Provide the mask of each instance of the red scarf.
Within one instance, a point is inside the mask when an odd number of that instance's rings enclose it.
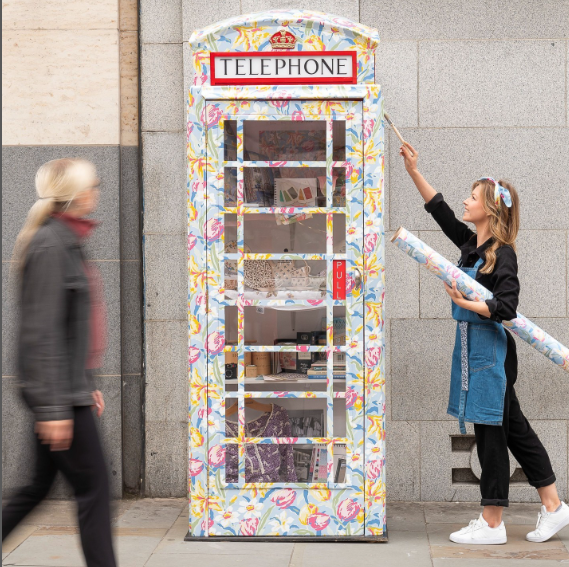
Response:
[[[85,263],[84,266],[89,283],[90,299],[90,327],[89,348],[86,366],[87,369],[94,369],[102,367],[102,360],[106,345],[106,333],[107,329],[106,320],[106,308],[103,296],[103,283],[99,272],[93,263]],[[88,238],[100,223],[94,220],[77,217],[66,213],[55,213],[51,216],[60,220],[67,226],[82,240]]]
[[[80,239],[84,239],[90,237],[95,228],[100,224],[98,221],[74,216],[68,213],[62,212],[64,213],[53,213],[52,217],[59,219],[65,223]]]

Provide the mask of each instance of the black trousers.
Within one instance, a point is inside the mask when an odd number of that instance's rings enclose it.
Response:
[[[28,486],[21,488],[2,510],[2,538],[4,539],[32,509],[45,498],[59,469],[73,488],[78,507],[78,520],[82,547],[88,567],[116,567],[112,543],[108,478],[101,446],[91,407],[74,407],[74,423],[73,440],[69,449],[65,451],[51,451],[48,445],[42,445],[36,436],[36,466],[32,483]]]
[[[474,424],[478,455],[482,470],[480,481],[481,495],[481,505],[508,506],[509,484],[510,473],[508,447],[528,479],[530,485],[539,488],[552,484],[556,480],[549,457],[541,442],[522,412],[514,387],[517,377],[517,356],[515,342],[510,333],[506,331],[508,343],[505,364],[507,383],[505,395],[503,421],[501,426]]]

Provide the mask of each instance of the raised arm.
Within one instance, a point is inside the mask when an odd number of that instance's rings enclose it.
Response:
[[[400,147],[400,155],[403,155],[406,170],[426,203],[428,203],[437,193],[433,187],[429,184],[418,170],[417,166],[418,156],[418,151],[412,147],[407,141],[405,144]]]
[[[400,154],[404,159],[405,167],[407,171],[425,202],[425,208],[433,217],[444,233],[458,248],[464,244],[475,234],[466,224],[457,219],[453,211],[444,200],[442,194],[437,192],[425,179],[419,171],[417,167],[418,155],[418,151],[406,142],[405,144],[400,147]]]

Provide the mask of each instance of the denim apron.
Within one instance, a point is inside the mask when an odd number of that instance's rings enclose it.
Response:
[[[459,419],[460,434],[466,434],[465,422],[499,426],[502,424],[506,383],[506,378],[504,365],[507,346],[506,332],[501,324],[488,319],[483,319],[475,312],[460,307],[452,302],[452,316],[457,322],[455,344],[453,352],[449,401],[447,413]],[[457,267],[474,279],[482,261],[481,257],[472,268]]]

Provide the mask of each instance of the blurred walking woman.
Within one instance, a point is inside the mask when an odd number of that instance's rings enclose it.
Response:
[[[25,401],[34,414],[36,439],[36,465],[32,484],[20,489],[2,510],[2,539],[47,495],[59,469],[73,488],[78,507],[78,519],[83,549],[88,567],[115,567],[111,536],[108,478],[92,409],[100,416],[104,409],[103,395],[93,386],[92,371],[100,366],[105,342],[105,314],[98,272],[87,264],[81,244],[92,232],[97,223],[84,217],[96,210],[99,194],[99,181],[93,164],[83,159],[59,159],[45,163],[36,173],[36,190],[39,198],[29,211],[25,224],[16,241],[14,257],[20,278],[21,322],[19,340],[19,376]]]

